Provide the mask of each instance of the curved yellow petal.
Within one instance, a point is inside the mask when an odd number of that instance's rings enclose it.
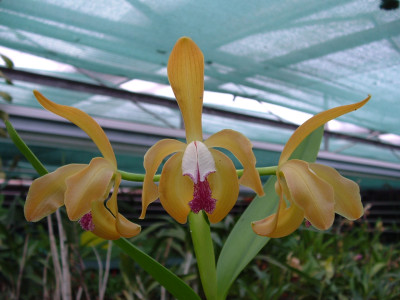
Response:
[[[304,219],[304,214],[302,210],[294,204],[292,203],[289,208],[282,209],[278,209],[279,213],[276,213],[264,219],[258,221],[252,222],[252,228],[255,233],[262,236],[266,236],[272,238],[278,238],[286,236],[290,234],[296,230],[300,226]]]
[[[122,214],[118,213],[116,220],[116,226],[117,230],[120,234],[122,237],[129,238],[136,236],[141,232],[141,226],[126,219]]]
[[[140,226],[129,221],[125,217],[118,213],[117,203],[117,199],[118,191],[121,180],[121,176],[118,172],[115,177],[114,190],[110,198],[105,206],[104,200],[97,200],[91,203],[92,221],[94,225],[93,233],[100,237],[105,239],[112,240],[118,239],[121,237],[127,237],[127,238],[135,236],[140,233]]]
[[[329,121],[338,117],[342,115],[358,109],[368,102],[371,96],[369,96],[362,101],[353,104],[336,107],[322,112],[312,117],[296,129],[286,144],[282,152],[280,157],[279,164],[280,165],[287,161],[292,153],[303,140],[316,129],[324,124]]]
[[[70,176],[84,169],[87,165],[83,164],[71,164],[59,168],[55,171],[45,175],[33,181],[32,185],[30,186],[24,207],[24,211],[26,220],[35,222],[52,213],[58,208],[64,204],[64,194],[66,189],[65,180]]]
[[[169,81],[173,90],[182,114],[185,126],[187,141],[188,144],[194,140],[202,141],[202,129],[201,118],[203,101],[204,81],[204,58],[202,52],[194,42],[189,37],[181,37],[176,43],[170,55],[167,68]]]
[[[309,168],[308,163],[300,160],[289,160],[280,167],[280,172],[284,174],[289,193],[288,197],[290,202],[293,202],[303,210],[305,216],[311,223],[315,227],[322,230],[328,229],[333,224],[334,218],[334,192],[332,186],[328,183],[320,178],[313,172]]]
[[[297,229],[300,225],[304,219],[304,214],[302,210],[294,204],[292,202],[290,207],[288,209],[284,199],[283,189],[287,195],[288,191],[285,185],[284,180],[277,176],[277,181],[275,184],[275,189],[277,194],[280,198],[277,212],[263,219],[258,221],[252,222],[252,228],[255,233],[259,235],[273,238],[277,238],[289,235]]]
[[[92,232],[98,236],[104,239],[111,240],[115,240],[121,237],[120,233],[116,230],[116,219],[106,207],[104,201],[100,200],[95,200],[91,204],[92,221],[94,225],[94,229]]]
[[[212,198],[216,199],[216,206],[214,212],[211,214],[207,214],[211,223],[216,223],[222,220],[230,211],[235,204],[237,200],[239,192],[239,186],[235,167],[231,159],[221,152],[214,149],[209,149],[214,159],[216,168],[216,172],[211,174],[207,177],[212,193]]]
[[[187,145],[177,140],[169,139],[165,139],[158,142],[151,147],[146,153],[144,157],[144,167],[146,172],[143,184],[142,203],[142,212],[139,219],[144,219],[148,205],[156,200],[159,196],[158,188],[156,184],[154,183],[153,178],[156,173],[159,166],[161,164],[165,157],[175,152],[183,152]]]
[[[204,142],[209,148],[214,147],[221,147],[226,149],[233,153],[243,166],[244,170],[242,176],[240,177],[239,184],[249,187],[252,189],[260,196],[264,195],[264,193],[261,182],[260,177],[256,169],[255,170],[256,159],[252,150],[252,145],[249,139],[245,136],[239,132],[230,129],[226,129],[216,133],[211,136]]]
[[[120,236],[128,238],[135,236],[139,234],[141,230],[140,226],[126,219],[123,215],[118,212],[118,206],[117,201],[118,191],[121,181],[121,175],[122,174],[118,173],[115,175],[114,188],[113,192],[110,198],[107,202],[106,205],[110,212],[115,216],[113,225],[116,229],[120,235]]]
[[[182,224],[186,223],[190,208],[188,204],[193,198],[193,181],[187,176],[182,176],[182,163],[183,153],[180,152],[173,155],[165,164],[162,171],[159,185],[160,201],[167,213],[178,222]]]
[[[353,181],[346,178],[342,176],[333,168],[324,165],[313,163],[309,164],[311,170],[315,172],[318,176],[327,182],[332,186],[334,190],[335,208],[335,212],[341,215],[350,220],[354,220],[359,218],[363,215],[364,211],[363,206],[361,200],[360,190],[358,184]]]
[[[88,166],[87,166],[79,172],[71,176],[66,179],[65,204],[68,216],[70,220],[75,221],[91,210],[91,202],[99,200],[103,201],[108,198],[108,194],[111,188],[111,180],[115,171],[114,167],[110,162],[103,158],[98,157],[93,159]]]
[[[118,214],[118,210],[117,197],[119,188],[121,181],[121,177],[122,177],[120,173],[116,173],[115,175],[114,182],[113,192],[110,198],[107,200],[106,205],[106,206],[112,214],[112,215],[116,216]],[[107,199],[106,198],[102,200],[103,202]]]
[[[108,139],[106,135],[103,130],[95,120],[86,113],[76,108],[57,104],[53,102],[45,97],[38,91],[34,90],[34,94],[36,98],[43,107],[48,110],[68,120],[76,125],[86,132],[96,145],[104,157],[106,159],[112,163],[116,169],[117,164],[114,152]]]

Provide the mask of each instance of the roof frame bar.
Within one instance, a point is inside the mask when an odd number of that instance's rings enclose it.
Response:
[[[7,77],[13,80],[28,82],[58,88],[92,94],[103,95],[131,101],[135,103],[144,103],[158,105],[168,107],[174,109],[178,109],[177,102],[166,98],[132,92],[125,90],[109,87],[73,80],[61,78],[8,68],[0,66],[0,71],[4,73]],[[203,106],[203,113],[216,116],[265,125],[278,127],[291,130],[294,130],[299,126],[289,123],[236,112],[223,110],[219,108]],[[400,150],[400,145],[389,144],[378,140],[374,140],[326,130],[324,133],[324,138],[336,138],[345,140],[356,143],[361,143],[394,150]]]

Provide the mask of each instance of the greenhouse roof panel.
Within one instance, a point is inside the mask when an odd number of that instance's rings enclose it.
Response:
[[[353,135],[378,140],[382,135],[397,137],[400,133],[398,124],[400,73],[400,9],[385,10],[381,8],[381,1],[375,0],[295,0],[249,1],[129,0],[74,1],[60,0],[2,0],[0,4],[0,46],[63,63],[63,68],[58,70],[46,69],[44,62],[28,65],[15,61],[15,69],[29,68],[30,72],[118,89],[124,88],[133,80],[152,82],[152,86],[138,92],[161,96],[174,103],[168,83],[166,67],[170,51],[179,36],[189,36],[199,45],[205,56],[205,90],[220,93],[210,102],[205,94],[205,106],[245,115],[297,124],[290,114],[278,114],[269,105],[277,105],[311,114],[336,106],[356,102],[371,94],[373,98],[363,109],[338,119],[363,128],[362,132],[356,130]],[[131,101],[99,93],[91,93],[15,80],[13,87],[2,83],[0,88],[13,96],[13,106],[39,107],[31,93],[31,89],[38,89],[51,99],[59,103],[78,107],[97,117],[178,130],[182,128],[181,116],[176,107]],[[209,134],[226,127],[238,129],[255,141],[284,144],[290,134],[291,130],[272,126],[266,127],[241,120],[206,114],[204,118],[204,131]],[[396,150],[374,150],[372,146],[357,145],[344,149],[347,141],[332,141],[332,149],[340,150],[349,155],[378,159],[383,154],[385,161],[400,162]]]

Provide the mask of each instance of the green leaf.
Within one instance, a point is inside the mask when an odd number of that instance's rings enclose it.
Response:
[[[0,118],[3,122],[8,121],[9,117],[7,113],[5,111],[1,110],[0,111]]]
[[[247,265],[268,242],[269,238],[256,235],[251,228],[251,222],[262,219],[275,212],[277,208],[279,200],[274,188],[276,177],[272,175],[263,187],[266,196],[260,197],[256,196],[242,215],[228,237],[222,249],[218,260],[217,267],[218,299],[225,299],[228,293],[230,287],[239,274]],[[323,134],[323,127],[320,127],[307,137],[295,150],[291,157],[311,162],[314,162],[318,153]]]
[[[127,240],[124,238],[122,238],[114,241],[112,241],[128,255],[144,270],[148,273],[163,286],[177,299],[187,300],[188,299],[201,299],[186,283],[169,270],[163,266],[155,260],[137,248]]]
[[[388,263],[384,262],[378,262],[380,263],[376,263],[372,268],[369,275],[371,278],[381,271],[382,269],[386,267]]]
[[[3,60],[5,63],[7,68],[12,69],[14,68],[14,65],[11,59],[4,55],[0,54],[0,56]]]
[[[0,77],[4,78],[7,84],[12,85],[13,85],[13,84],[10,78],[8,78],[1,70],[0,72]]]
[[[19,150],[26,158],[31,164],[33,166],[40,176],[42,176],[48,173],[48,172],[44,166],[43,166],[39,160],[20,137],[10,122],[6,120],[5,123],[7,131],[10,137]]]
[[[1,91],[0,92],[0,97],[1,97],[6,101],[10,103],[12,102],[12,96],[8,93]]]

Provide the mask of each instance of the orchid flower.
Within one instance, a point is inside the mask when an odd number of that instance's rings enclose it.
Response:
[[[289,160],[292,153],[305,138],[316,129],[331,120],[361,107],[370,100],[370,95],[362,101],[354,104],[337,107],[320,113],[311,118],[299,127],[290,138],[282,151],[276,173],[277,179],[275,189],[280,198],[277,212],[260,221],[253,222],[252,226],[255,234],[276,238],[288,235],[298,228],[305,218],[317,229],[326,230],[333,224],[335,212],[350,220],[359,219],[363,214],[363,209],[359,187],[356,183],[343,177],[333,168],[320,164],[307,162],[295,159]]]
[[[252,150],[252,144],[245,136],[238,132],[231,130],[223,130],[210,136],[207,140],[203,141],[202,127],[201,123],[204,85],[204,60],[202,52],[190,38],[184,37],[178,40],[171,53],[168,63],[168,77],[183,117],[186,134],[186,143],[171,139],[165,139],[158,142],[147,151],[144,158],[144,167],[146,171],[143,187],[142,204],[142,213],[140,218],[144,218],[148,205],[158,198],[166,211],[179,223],[186,223],[187,217],[191,210],[196,213],[202,210],[206,212],[211,223],[216,223],[223,219],[235,204],[239,190],[239,184],[249,187],[260,195],[264,194],[259,175],[255,167],[256,160]],[[239,181],[233,162],[223,153],[213,148],[216,147],[225,148],[235,155],[245,169]],[[166,157],[172,154],[163,167],[158,187],[153,181],[153,178],[159,166]]]
[[[118,191],[121,180],[121,174],[117,172],[117,164],[115,155],[107,136],[97,122],[84,112],[76,108],[56,104],[45,97],[37,91],[33,94],[44,108],[70,121],[85,131],[97,146],[104,157],[93,158],[89,164],[72,164],[66,165],[33,181],[28,193],[24,209],[25,216],[28,221],[37,221],[57,210],[60,206],[65,205],[68,217],[72,221],[79,221],[83,229],[91,231],[99,237],[111,240],[123,237],[133,237],[140,233],[140,226],[129,221],[122,215],[118,213],[117,200]],[[113,192],[110,199],[106,201],[113,186]]]

